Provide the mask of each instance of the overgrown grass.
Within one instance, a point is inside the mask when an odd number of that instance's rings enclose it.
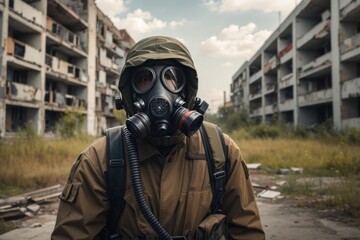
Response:
[[[261,163],[263,168],[269,172],[275,174],[281,168],[299,167],[304,169],[304,175],[289,175],[287,181],[287,185],[281,188],[282,195],[291,196],[304,197],[305,204],[311,203],[311,207],[316,207],[322,209],[330,209],[337,210],[347,216],[356,217],[360,217],[360,145],[355,145],[345,144],[340,141],[335,141],[307,139],[282,138],[276,139],[269,138],[255,139],[247,138],[242,140],[239,136],[235,136],[238,144],[246,161],[250,163]],[[337,180],[330,184],[322,184],[318,182],[323,178],[330,177]],[[299,179],[308,178],[309,180],[300,182]],[[321,179],[316,181],[313,179]]]
[[[351,145],[339,143],[335,143],[310,139],[294,139],[288,138],[274,139],[270,138],[254,139],[240,139],[238,136],[235,138],[242,151],[243,155],[247,162],[254,163],[260,163],[265,167],[275,171],[279,170],[280,168],[299,167],[303,167],[306,174],[321,176],[330,176],[339,175],[343,176],[360,175],[360,146],[356,145]]]
[[[0,173],[0,194],[5,195],[11,195],[20,193],[24,191],[35,189],[48,186],[59,183],[63,183],[66,178],[73,163],[81,151],[85,149],[95,138],[84,136],[75,138],[63,139],[53,139],[51,140],[29,135],[26,137],[22,136],[6,141],[0,141],[0,160],[1,164]]]

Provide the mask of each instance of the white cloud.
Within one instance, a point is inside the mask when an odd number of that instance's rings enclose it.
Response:
[[[133,12],[129,12],[126,16],[126,18],[122,18],[118,15],[127,11],[126,4],[128,3],[124,0],[96,0],[97,6],[107,15],[108,15],[115,25],[116,26],[121,29],[126,29],[131,35],[136,36],[140,34],[144,34],[150,32],[160,30],[168,27],[169,28],[173,29],[184,26],[187,21],[183,19],[179,21],[165,21],[157,18],[153,16],[149,11],[145,11],[141,9],[137,9]]]
[[[128,32],[132,34],[133,35],[142,34],[153,31],[158,30],[165,28],[168,24],[166,21],[163,21],[152,16],[150,12],[146,11],[144,11],[141,9],[136,9],[133,13],[128,13],[126,18],[121,18],[114,16],[111,18],[114,23],[117,27],[121,29],[126,28]]]
[[[272,12],[277,12],[280,10],[284,16],[289,14],[295,7],[295,3],[298,1],[284,0],[271,0],[273,1],[265,0],[204,0],[205,5],[210,9],[214,11],[225,12],[244,11],[253,10],[257,10],[262,11],[267,13]]]
[[[210,56],[218,57],[235,58],[241,58],[248,59],[259,49],[266,39],[270,36],[271,32],[267,30],[256,31],[256,26],[253,22],[241,27],[237,25],[231,25],[228,27],[223,29],[217,36],[213,36],[204,41],[202,41],[200,47],[201,51]]]
[[[124,0],[96,0],[96,4],[103,12],[112,17],[119,13],[125,12],[127,9],[125,5]]]

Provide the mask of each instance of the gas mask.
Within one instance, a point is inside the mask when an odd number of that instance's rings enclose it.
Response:
[[[198,130],[202,123],[203,119],[203,115],[207,108],[208,104],[197,98],[195,101],[196,110],[190,110],[186,108],[185,95],[186,97],[186,75],[183,67],[155,64],[138,66],[133,72],[131,82],[132,86],[135,114],[126,120],[126,125],[128,129],[134,137],[142,139],[149,135],[158,137],[171,135],[179,130],[185,135],[190,136]]]

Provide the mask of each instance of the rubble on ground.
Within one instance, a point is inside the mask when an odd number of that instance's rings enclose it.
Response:
[[[255,191],[255,193],[258,198],[267,199],[274,201],[278,199],[283,198],[280,191],[279,192],[279,187],[285,186],[288,182],[284,180],[278,180],[274,181],[271,185],[268,181],[266,184],[262,184],[256,183],[256,179],[255,182],[253,180],[252,185]],[[296,167],[292,167],[288,168],[280,168],[277,172],[280,176],[283,175],[287,175],[291,174],[302,175],[304,170],[302,169],[304,168]],[[247,163],[247,165],[248,169],[254,171],[262,169],[260,163]]]
[[[5,199],[0,199],[0,219],[7,220],[12,219],[16,219],[24,217],[32,217],[37,214],[41,212],[41,205],[47,203],[53,202],[57,200],[57,197],[62,193],[63,186],[59,184],[50,187],[41,189]]]

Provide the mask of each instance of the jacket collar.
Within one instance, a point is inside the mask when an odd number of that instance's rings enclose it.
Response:
[[[184,146],[185,136],[182,134],[176,136],[160,137],[147,137],[146,139],[142,140],[137,140],[137,146],[139,154],[139,161],[143,161],[150,158],[154,156],[164,157],[160,151],[157,149],[160,147],[167,147],[171,145],[176,145],[170,152],[170,153],[182,146]]]

